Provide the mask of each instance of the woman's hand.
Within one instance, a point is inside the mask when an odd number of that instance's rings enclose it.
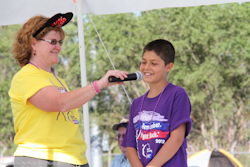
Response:
[[[127,78],[128,72],[116,70],[109,70],[101,79],[97,81],[97,85],[100,91],[103,88],[108,87],[112,85],[117,84],[123,85],[125,83],[121,82],[109,82],[108,78],[111,76],[113,76],[117,78],[121,78],[119,79],[124,80],[124,78]]]

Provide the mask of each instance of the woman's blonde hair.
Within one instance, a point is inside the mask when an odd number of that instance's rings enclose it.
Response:
[[[45,24],[49,18],[47,18],[43,16],[39,15],[41,16],[35,16],[29,19],[17,32],[16,37],[13,44],[13,48],[12,52],[14,57],[20,66],[22,67],[29,63],[29,61],[32,55],[32,49],[31,45],[33,37],[33,34]],[[53,30],[59,32],[61,36],[62,41],[63,40],[65,36],[65,34],[63,30],[60,25],[57,25],[52,27],[52,26],[44,28],[36,37],[37,38],[42,38],[49,32]]]

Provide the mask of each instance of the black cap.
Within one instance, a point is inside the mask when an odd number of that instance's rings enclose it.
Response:
[[[45,26],[43,26],[33,34],[34,39],[44,28],[52,26],[52,27],[57,25],[58,23],[61,27],[67,24],[72,18],[73,17],[73,13],[71,12],[69,12],[64,14],[60,13],[59,13],[51,17],[44,25]]]
[[[118,130],[120,126],[127,127],[129,120],[129,115],[124,116],[121,120],[120,120],[118,124],[113,125],[112,129],[114,130]]]

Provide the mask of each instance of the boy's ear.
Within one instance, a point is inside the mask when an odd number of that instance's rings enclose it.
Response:
[[[167,66],[166,70],[167,70],[168,73],[173,67],[173,63],[168,63]]]

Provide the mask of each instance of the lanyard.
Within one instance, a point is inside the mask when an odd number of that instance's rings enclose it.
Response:
[[[52,70],[52,72],[53,74],[58,81],[63,87],[66,92],[68,92],[68,90],[66,88],[56,76]],[[41,69],[39,67],[34,64],[30,62],[28,63],[34,66],[40,70],[41,72]],[[53,85],[54,86],[55,86],[53,82],[52,82],[48,76],[47,77]],[[45,73],[45,75],[46,75],[46,74]]]
[[[162,92],[160,94],[157,101],[153,111],[152,116],[150,122],[150,127],[149,128],[146,132],[146,133],[149,132],[147,131],[151,129],[152,122],[154,115],[154,113],[157,107],[163,93],[168,84],[164,87],[164,88]],[[140,110],[139,117],[139,123],[141,132],[143,133],[141,125],[141,118],[142,108],[145,98],[147,95],[149,91],[143,96],[140,108],[139,112]]]

